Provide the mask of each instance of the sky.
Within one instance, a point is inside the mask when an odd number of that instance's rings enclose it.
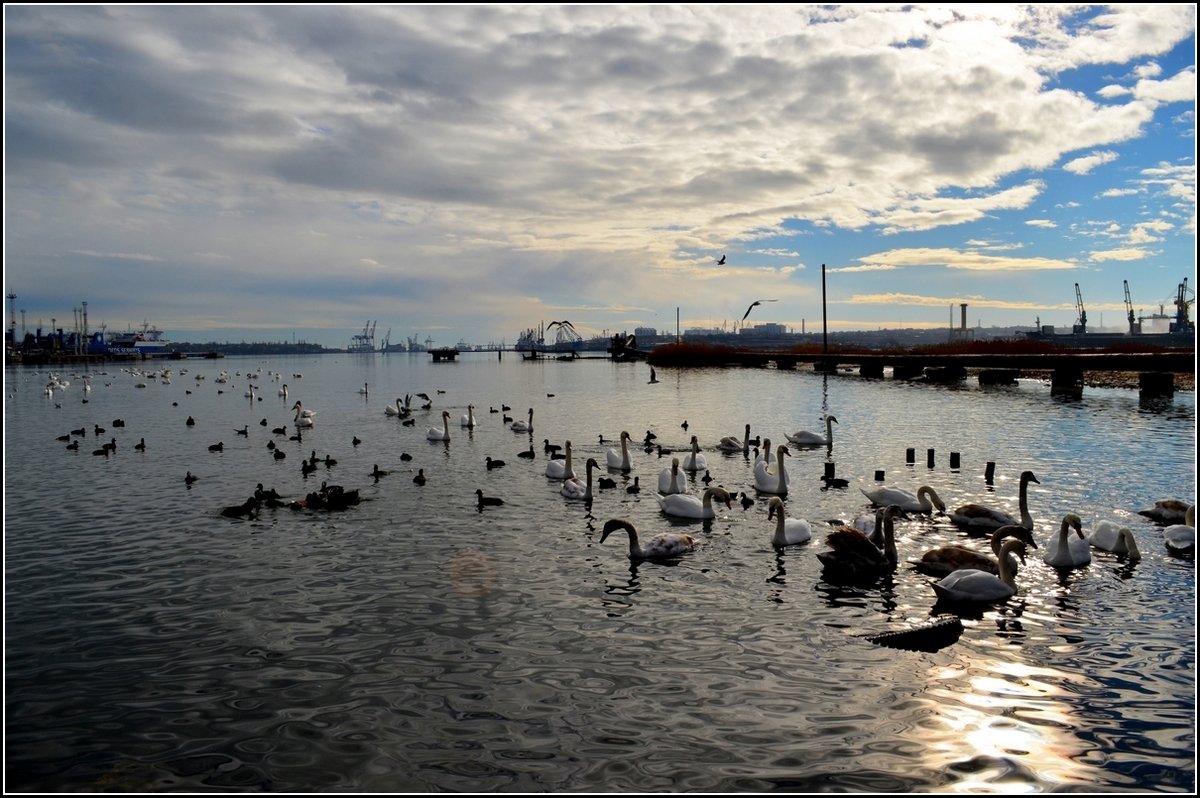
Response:
[[[822,323],[822,266],[829,331],[957,325],[964,302],[971,327],[1075,323],[1077,284],[1092,328],[1125,329],[1125,280],[1137,314],[1171,313],[1180,282],[1196,283],[1196,10],[1194,5],[1083,6],[1051,5],[480,5],[419,6],[4,6],[5,290],[5,323],[69,327],[85,301],[90,329],[124,330],[148,320],[178,342],[303,340],[343,348],[373,320],[376,339],[513,344],[524,328],[567,319],[584,337],[635,329],[737,328],[750,302],[763,299],[746,320],[817,333]]]

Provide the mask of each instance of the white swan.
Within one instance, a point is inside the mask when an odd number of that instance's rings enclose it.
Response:
[[[1092,547],[1125,556],[1133,562],[1141,559],[1140,551],[1137,546],[1136,540],[1131,530],[1109,520],[1103,520],[1096,523],[1094,530],[1086,537],[1087,541]]]
[[[427,429],[427,439],[431,441],[450,441],[450,435],[448,427],[449,417],[449,411],[442,411],[443,426],[440,430],[434,426]]]
[[[1165,544],[1170,551],[1182,553],[1195,550],[1195,505],[1190,505],[1185,514],[1185,524],[1175,524],[1165,527],[1162,531]]]
[[[1080,517],[1073,513],[1068,513],[1063,518],[1058,534],[1047,541],[1043,558],[1046,563],[1057,568],[1074,568],[1089,564],[1091,560],[1090,547],[1082,534]],[[1078,537],[1068,538],[1068,531],[1073,527]]]
[[[361,395],[368,395],[369,391],[368,390],[368,383],[364,382],[364,384],[362,388],[357,391]]]
[[[545,474],[548,478],[559,480],[572,479],[576,476],[572,466],[572,452],[571,443],[569,440],[565,442],[565,459],[561,460],[550,460],[547,465]]]
[[[707,469],[707,464],[705,456],[700,453],[697,436],[692,435],[691,440],[692,451],[682,459],[681,465],[684,470],[694,472],[705,470]]]
[[[317,411],[302,408],[301,400],[297,400],[293,407],[297,410],[299,415],[303,417],[311,418],[317,416]]]
[[[1016,594],[1015,578],[1017,569],[1016,564],[1010,557],[1015,554],[1024,563],[1024,543],[1018,540],[1008,540],[1002,546],[999,559],[999,576],[981,570],[969,569],[956,570],[932,586],[939,599],[955,602],[990,602],[1004,600]]]
[[[864,514],[857,517],[850,526],[864,533],[873,544],[880,548],[883,548],[883,530],[882,517],[886,508],[880,505],[873,514]]]
[[[397,398],[395,401],[395,406],[387,405],[384,410],[386,416],[399,416],[403,415],[403,411],[401,407],[401,399]]]
[[[811,525],[807,520],[794,518],[785,518],[784,501],[777,496],[773,496],[769,503],[768,521],[778,514],[772,541],[772,545],[777,548],[807,543],[811,540],[812,532]]]
[[[702,499],[690,494],[672,494],[664,496],[656,495],[656,500],[664,513],[678,517],[697,519],[711,519],[716,517],[716,513],[712,506],[712,499],[725,503],[728,509],[731,505],[731,496],[725,489],[718,487],[705,488]]]
[[[293,409],[295,410],[294,421],[295,426],[299,428],[314,426],[314,418],[311,411],[303,411],[298,400]]]
[[[798,431],[795,433],[786,435],[787,439],[793,444],[800,446],[827,446],[832,445],[832,424],[837,422],[836,416],[828,415],[822,416],[826,426],[826,435],[823,437],[817,433],[806,431]]]
[[[473,413],[474,407],[471,403],[468,406],[468,414],[462,416],[460,421],[461,427],[473,428],[477,426],[477,424]]]
[[[629,472],[631,469],[631,464],[627,444],[631,436],[627,431],[621,431],[620,438],[621,451],[619,454],[613,449],[607,449],[607,464],[609,468],[618,469],[624,472]]]
[[[898,505],[903,511],[926,514],[932,514],[934,506],[941,511],[945,512],[945,505],[936,492],[931,486],[923,485],[918,490],[915,496],[910,492],[896,487],[882,487],[871,490],[859,489],[874,505],[881,506]]]
[[[591,501],[593,497],[592,490],[592,468],[598,468],[598,462],[593,458],[589,458],[586,464],[586,484],[576,478],[570,478],[565,480],[560,491],[565,498],[578,500]]]
[[[663,469],[659,474],[658,487],[658,492],[662,494],[683,494],[689,492],[686,477],[681,471],[679,458],[672,458],[672,467]]]
[[[759,492],[784,495],[789,491],[790,479],[785,467],[783,458],[790,455],[785,444],[780,444],[776,450],[775,466],[769,466],[766,460],[761,460],[754,466],[755,482],[755,487]]]
[[[514,432],[533,432],[534,429],[533,424],[533,408],[530,408],[528,412],[528,421],[518,420],[511,425],[511,430]]]
[[[950,514],[951,521],[957,525],[981,529],[995,528],[1010,525],[1019,525],[1032,530],[1034,523],[1028,509],[1027,487],[1030,482],[1041,484],[1032,471],[1026,471],[1021,473],[1019,492],[1019,503],[1020,521],[1010,514],[981,504],[966,504],[959,507]]]
[[[288,388],[286,384],[283,384],[279,390],[278,395],[282,397],[287,398],[288,394]],[[197,380],[201,379],[200,375],[197,375]]]
[[[971,569],[995,574],[999,573],[998,561],[964,546],[954,545],[936,548],[924,553],[920,561],[911,561],[917,569],[927,573],[938,575],[946,575],[958,570]],[[1000,557],[1005,538],[1011,537],[1035,548],[1036,544],[1031,531],[1018,525],[1009,525],[996,529],[992,534],[990,544],[992,551],[996,558]],[[1010,565],[1015,566],[1015,561],[1009,553]]]
[[[769,438],[763,438],[761,452],[756,456],[755,461],[756,467],[759,462],[765,462],[768,467],[774,462],[773,452],[771,448],[771,442]]]
[[[741,451],[747,455],[749,451],[749,439],[750,425],[746,423],[744,438],[740,440],[735,436],[727,436],[722,438],[718,444],[717,448],[726,452],[734,452]]]
[[[636,561],[673,558],[694,549],[696,541],[692,536],[682,533],[668,532],[657,534],[644,544],[640,544],[636,529],[629,521],[622,519],[610,519],[603,528],[600,543],[604,542],[611,533],[617,530],[625,530],[629,536],[629,558]]]

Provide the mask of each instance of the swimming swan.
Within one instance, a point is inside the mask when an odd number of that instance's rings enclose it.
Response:
[[[836,416],[828,415],[822,416],[826,426],[826,435],[823,437],[817,433],[806,431],[799,431],[793,434],[786,435],[787,439],[793,444],[800,446],[832,446],[832,424],[837,422]]]
[[[473,414],[474,406],[469,404],[468,407],[468,414],[462,416],[460,420],[460,424],[462,427],[473,428],[477,426],[477,423]]]
[[[1002,546],[999,557],[999,576],[984,571],[972,569],[956,570],[932,586],[939,599],[954,602],[986,602],[1001,601],[1016,594],[1015,580],[1017,568],[1016,563],[1011,558],[1014,554],[1024,563],[1025,544],[1019,540],[1008,540]]]
[[[1027,487],[1030,482],[1041,484],[1032,471],[1023,471],[1020,478],[1019,501],[1020,520],[1005,512],[980,504],[966,504],[959,507],[950,514],[951,521],[957,525],[980,529],[993,528],[1010,525],[1019,525],[1033,530],[1033,520],[1028,510]]]
[[[932,487],[924,484],[918,490],[915,496],[910,492],[896,487],[882,487],[871,490],[859,489],[874,505],[881,506],[895,505],[908,512],[931,514],[935,506],[940,511],[945,511],[945,505]]]
[[[1074,568],[1089,564],[1091,560],[1090,547],[1082,534],[1080,517],[1072,512],[1063,517],[1058,535],[1050,538],[1047,542],[1043,558],[1046,563],[1057,568]],[[1072,527],[1078,536],[1068,539],[1068,533]]]
[[[697,519],[711,519],[716,517],[716,513],[712,506],[712,499],[725,503],[728,509],[731,505],[731,495],[721,487],[711,487],[705,489],[702,499],[690,494],[673,494],[655,497],[662,511],[667,514],[678,517]]]
[[[551,479],[561,480],[572,479],[576,476],[572,466],[571,441],[565,441],[565,458],[562,460],[550,460],[547,465],[545,475]]]
[[[971,569],[999,575],[999,566],[997,560],[963,546],[955,545],[936,548],[925,552],[920,561],[912,561],[913,566],[926,573],[937,575],[946,575],[958,570]],[[1012,537],[1036,549],[1036,544],[1031,531],[1019,525],[1008,525],[996,529],[992,534],[990,544],[993,554],[999,559],[1006,538]]]
[[[298,400],[294,406],[295,413],[294,418],[294,425],[299,428],[306,427],[312,427],[314,424],[314,411],[305,411],[301,409],[301,404]]]
[[[616,469],[626,472],[631,471],[631,464],[628,451],[627,443],[630,439],[630,434],[626,431],[622,431],[620,435],[620,442],[621,450],[619,454],[613,449],[607,450],[607,464],[609,468]]]
[[[586,484],[575,477],[564,481],[560,492],[565,498],[578,500],[591,501],[593,497],[592,488],[592,468],[598,468],[598,462],[593,458],[589,458],[586,464]]]
[[[884,509],[883,520],[884,547],[882,551],[869,541],[861,531],[846,527],[837,528],[825,538],[832,550],[816,554],[825,570],[827,576],[834,579],[852,581],[871,580],[895,570],[898,556],[895,544],[893,517],[901,511],[895,504]]]
[[[1163,499],[1157,501],[1152,508],[1137,511],[1139,515],[1145,516],[1160,524],[1186,524],[1186,513],[1190,505],[1186,502],[1176,499]]]
[[[692,435],[691,440],[692,451],[684,457],[681,465],[684,470],[694,472],[707,469],[707,464],[705,456],[700,453],[697,436]]]
[[[750,425],[746,423],[744,438],[740,440],[735,436],[727,436],[722,438],[718,444],[717,448],[725,452],[735,452],[740,451],[744,454],[749,454],[749,439]]]
[[[1085,538],[1092,547],[1128,557],[1132,561],[1136,561],[1141,559],[1140,551],[1137,546],[1136,540],[1131,530],[1109,520],[1103,520],[1096,523],[1094,530]]]
[[[1180,553],[1193,551],[1195,547],[1195,506],[1188,506],[1185,516],[1185,523],[1171,525],[1164,528],[1162,532],[1165,544],[1169,550]]]
[[[625,530],[629,537],[629,558],[635,561],[673,558],[694,549],[696,541],[691,535],[672,532],[659,533],[641,545],[636,529],[627,519],[610,519],[603,528],[600,541],[602,545],[609,535],[616,530]]]
[[[662,494],[683,494],[689,492],[686,477],[681,471],[679,458],[672,458],[672,464],[670,468],[663,469],[660,473],[658,483],[658,492]]]
[[[395,405],[394,407],[390,405],[385,406],[384,413],[388,416],[398,416],[405,415],[401,407],[401,399],[398,397],[395,401]]]
[[[511,426],[511,430],[514,432],[533,432],[533,408],[530,408],[528,412],[528,421],[517,420]]]
[[[808,543],[811,539],[812,532],[810,523],[806,520],[794,518],[785,518],[784,501],[777,496],[773,496],[769,503],[768,521],[778,515],[772,540],[772,545],[777,548]]]
[[[782,444],[777,447],[776,454],[776,466],[768,466],[766,460],[761,460],[754,466],[755,480],[755,487],[759,492],[783,495],[788,492],[790,479],[785,468],[783,458],[790,455],[786,445]]]
[[[443,429],[440,430],[435,427],[428,428],[427,433],[427,439],[431,441],[450,441],[450,435],[448,427],[449,417],[449,411],[442,411]]]

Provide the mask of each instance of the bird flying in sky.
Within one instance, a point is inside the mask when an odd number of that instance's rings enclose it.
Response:
[[[725,265],[726,261],[726,256],[723,254],[720,259],[716,261],[717,266],[718,265]]]
[[[772,299],[767,299],[763,300],[758,300],[752,303],[751,303],[742,319],[743,322],[748,316],[753,308],[754,307],[761,304],[763,302],[773,302],[778,300]]]

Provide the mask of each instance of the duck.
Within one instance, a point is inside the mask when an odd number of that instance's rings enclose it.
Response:
[[[545,474],[549,479],[563,480],[576,478],[572,467],[571,448],[571,441],[565,441],[565,458],[562,460],[550,460],[547,464]]]
[[[666,532],[655,535],[643,544],[639,542],[639,536],[633,524],[625,519],[610,519],[603,528],[600,541],[601,545],[612,532],[619,530],[627,531],[629,539],[629,558],[634,561],[672,559],[695,549],[696,539],[690,535],[673,532]]]
[[[427,429],[427,440],[434,441],[439,441],[450,442],[450,435],[448,427],[449,417],[449,411],[442,411],[443,426],[440,430],[434,426]]]
[[[597,487],[600,489],[614,489],[617,484],[614,479],[607,477],[600,477],[597,482]]]
[[[234,428],[235,434],[243,436],[248,437],[248,424],[243,426],[243,428],[239,429]]]
[[[533,416],[534,412],[533,408],[529,408],[528,413],[528,421],[518,420],[512,423],[511,428],[512,432],[525,433],[531,433],[534,431],[533,422]]]
[[[146,447],[144,437],[140,439],[138,444],[134,445],[133,449],[140,451],[145,451]]]
[[[658,492],[665,495],[674,494],[683,494],[688,492],[688,487],[686,477],[680,470],[680,458],[674,457],[670,467],[662,470],[659,475],[658,484]]]
[[[838,423],[836,417],[827,414],[822,417],[825,422],[826,428],[826,435],[823,437],[817,433],[806,431],[798,431],[792,434],[785,435],[792,444],[799,446],[832,446],[832,424]]]
[[[1005,512],[981,504],[964,504],[950,513],[950,520],[957,525],[980,529],[995,528],[1010,525],[1019,525],[1032,530],[1034,523],[1028,509],[1028,486],[1030,482],[1041,484],[1033,472],[1026,470],[1020,475],[1019,500],[1020,520]]]
[[[633,484],[626,486],[625,491],[627,493],[642,493],[642,485],[638,482],[638,478],[634,476],[633,480]]]
[[[1004,600],[1016,594],[1015,580],[1017,569],[1016,557],[1020,559],[1021,563],[1025,562],[1025,543],[1020,540],[1006,540],[1001,548],[998,561],[998,575],[982,570],[967,568],[954,571],[931,586],[940,600],[952,602],[991,602]]]
[[[768,521],[777,516],[774,533],[772,539],[772,545],[777,548],[808,543],[811,539],[812,533],[811,525],[807,520],[794,518],[785,518],[784,501],[778,496],[772,496],[769,502]]]
[[[592,468],[598,468],[598,462],[593,458],[589,458],[586,463],[586,482],[580,481],[577,477],[564,480],[560,492],[565,498],[590,502],[593,498],[592,487]]]
[[[1195,551],[1195,508],[1192,504],[1186,511],[1184,523],[1171,525],[1163,528],[1162,533],[1166,547],[1173,553],[1185,553]]]
[[[710,487],[705,489],[701,499],[691,494],[682,494],[656,495],[656,499],[662,511],[669,515],[685,518],[700,519],[712,519],[717,516],[712,504],[713,499],[724,503],[728,509],[731,505],[731,496],[726,490],[720,487]]]
[[[562,446],[555,444],[551,444],[548,439],[544,439],[544,452],[553,455],[553,454],[562,450]]]
[[[1154,507],[1137,511],[1139,515],[1149,518],[1157,523],[1165,525],[1186,524],[1186,514],[1190,505],[1186,502],[1176,499],[1164,499],[1156,501]]]
[[[788,492],[790,479],[785,468],[783,458],[790,455],[786,445],[780,444],[776,451],[777,466],[768,466],[766,460],[760,460],[754,467],[756,490],[765,493],[784,495]]]
[[[707,486],[711,484],[715,479],[706,468],[704,477],[701,478],[701,482],[702,482]]]
[[[741,451],[747,455],[749,451],[749,439],[750,425],[746,423],[744,437],[740,440],[735,436],[728,436],[721,438],[717,446],[718,449],[725,452],[736,452]]]
[[[189,416],[185,422],[187,426],[194,426],[196,423],[193,417]]]
[[[228,517],[253,517],[259,508],[259,500],[255,497],[249,497],[244,504],[225,507],[221,511],[221,515]]]
[[[627,443],[630,439],[630,434],[626,431],[622,431],[619,438],[621,450],[619,454],[613,449],[608,449],[606,453],[608,468],[618,470],[627,473],[631,470],[631,465]]]
[[[1058,535],[1047,540],[1043,558],[1047,564],[1057,568],[1067,569],[1079,567],[1089,564],[1091,560],[1090,548],[1082,533],[1080,516],[1069,512],[1063,517]],[[1070,528],[1078,534],[1076,538],[1068,538]]]
[[[1142,558],[1134,536],[1129,527],[1122,526],[1110,520],[1104,520],[1097,522],[1092,532],[1085,538],[1092,547],[1125,556],[1131,561],[1137,561]]]
[[[487,470],[491,470],[504,467],[507,464],[502,460],[494,459],[488,455],[485,460]]]
[[[517,456],[521,458],[528,459],[535,459],[536,455],[533,445],[531,444],[528,450],[519,452]]]
[[[378,464],[374,464],[373,470],[370,475],[372,477],[377,481],[382,477],[390,474],[390,471],[380,469]]]
[[[898,505],[889,505],[882,514],[884,545],[882,552],[861,531],[845,526],[836,529],[827,536],[826,541],[832,550],[816,554],[828,576],[841,581],[871,580],[895,570],[898,557],[894,539],[893,517],[902,511]]]
[[[69,450],[79,450],[79,442],[80,441],[76,440],[64,447]]]
[[[740,502],[742,507],[744,511],[748,509],[755,504],[755,500],[749,497],[745,492],[740,492]]]
[[[426,478],[423,471],[423,468],[418,469],[418,474],[413,478],[413,482],[418,485],[422,486],[426,484]]]
[[[209,446],[208,449],[211,452],[223,452],[223,442],[219,442]]]
[[[468,413],[462,416],[459,424],[464,427],[473,429],[477,424],[473,413],[474,409],[474,405],[468,405]]]
[[[487,497],[483,495],[482,489],[477,489],[475,492],[477,496],[477,505],[479,509],[481,509],[486,506],[500,506],[504,504],[503,499],[496,497]]]
[[[946,508],[935,489],[927,485],[922,485],[915,496],[910,492],[899,488],[887,486],[870,490],[860,489],[863,494],[876,506],[886,506],[897,505],[902,511],[925,514],[931,514],[935,506],[940,511],[944,512]]]
[[[920,561],[912,561],[913,566],[923,572],[936,575],[946,575],[957,570],[968,569],[983,571],[993,574],[1000,574],[998,561],[1005,541],[1010,537],[1036,549],[1036,544],[1031,531],[1019,525],[1007,525],[997,528],[991,535],[990,546],[997,559],[995,560],[966,547],[957,545],[941,547],[925,552]]]
[[[694,434],[692,437],[692,452],[683,456],[683,462],[679,464],[682,466],[684,471],[702,471],[708,467],[708,460],[700,452],[700,443]]]
[[[192,475],[190,471],[187,471],[184,479],[185,483],[189,486],[198,480],[198,476]]]

